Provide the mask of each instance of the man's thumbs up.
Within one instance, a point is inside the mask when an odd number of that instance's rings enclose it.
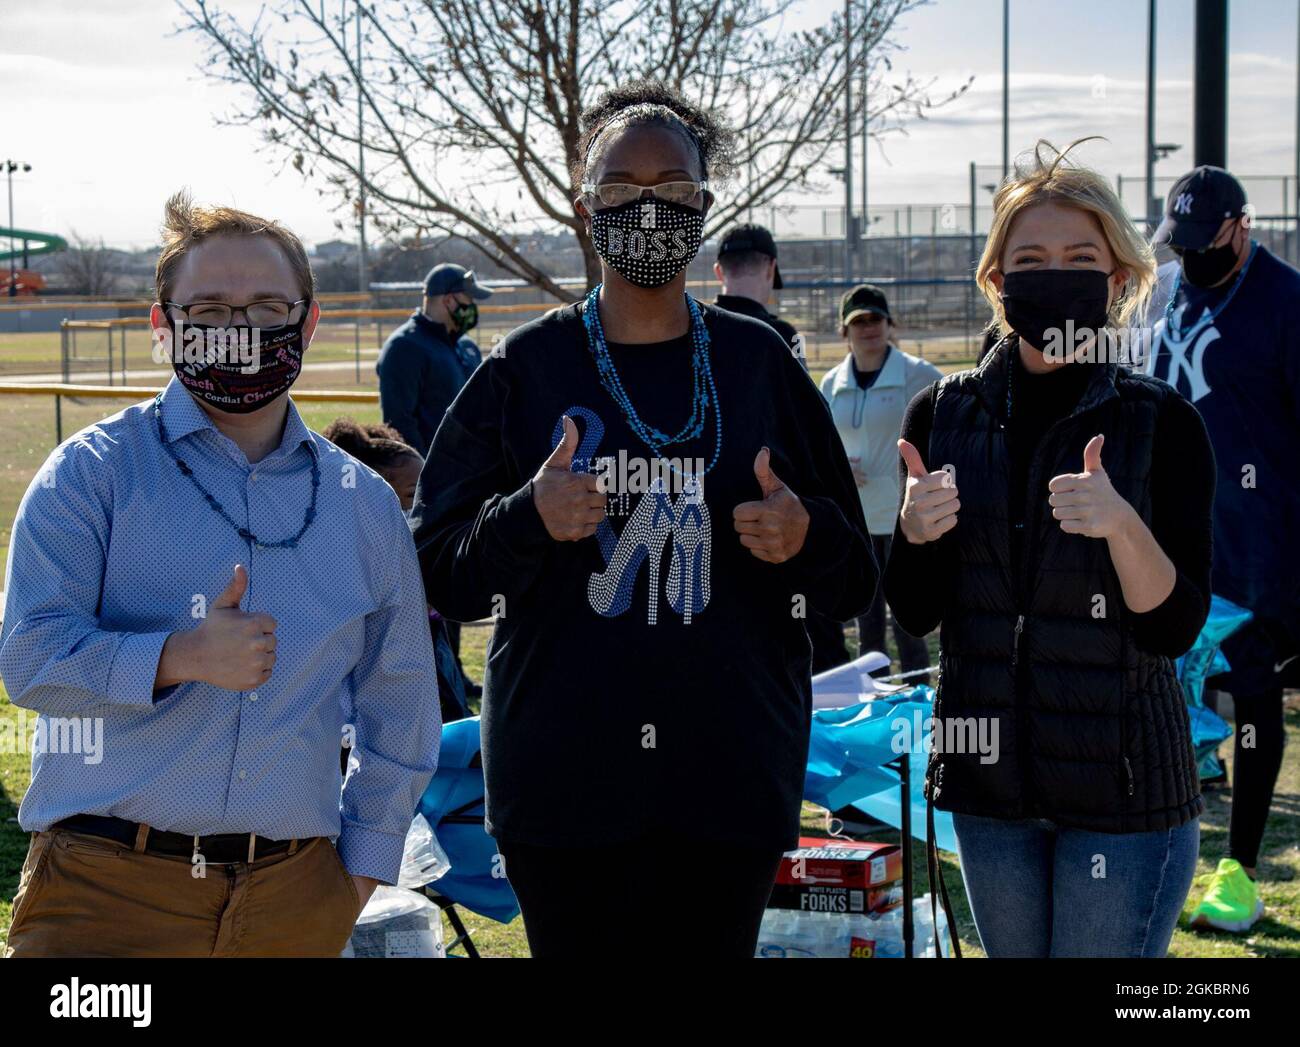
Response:
[[[576,423],[566,414],[563,418],[563,435],[561,440],[544,463],[544,468],[553,468],[569,471],[579,443]]]
[[[212,609],[229,608],[238,608],[247,588],[248,578],[246,570],[242,564],[235,564],[233,577],[221,594],[214,599],[210,605]]]
[[[899,439],[897,445],[908,472],[909,477],[919,479],[926,477],[928,472],[917,448],[905,439]]]
[[[192,681],[204,682],[231,692],[251,691],[265,684],[270,677],[276,661],[276,620],[265,613],[245,613],[238,608],[248,588],[248,572],[242,564],[236,564],[231,580],[220,594],[209,603],[203,621],[194,630],[173,632],[166,640],[158,670],[155,687]]]
[[[1083,461],[1084,473],[1104,472],[1101,460],[1101,453],[1104,442],[1104,435],[1098,434],[1091,439],[1084,449]]]
[[[764,499],[785,488],[784,483],[777,478],[771,468],[769,448],[763,446],[754,460],[754,472],[760,486]]]

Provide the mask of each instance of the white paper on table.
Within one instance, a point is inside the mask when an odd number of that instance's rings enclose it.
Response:
[[[869,702],[880,695],[897,693],[903,686],[878,682],[870,673],[890,666],[889,657],[882,652],[872,651],[864,654],[853,661],[816,675],[812,679],[814,709],[837,708]]]

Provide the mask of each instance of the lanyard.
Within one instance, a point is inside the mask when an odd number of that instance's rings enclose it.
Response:
[[[1182,287],[1182,269],[1180,264],[1165,310],[1165,328],[1175,342],[1181,342],[1193,337],[1206,327],[1212,324],[1229,304],[1244,280],[1257,251],[1259,244],[1253,240],[1251,250],[1245,263],[1231,287],[1221,302],[1213,308],[1204,310],[1199,318],[1193,325],[1190,331],[1184,332],[1174,325],[1173,310],[1178,294]]]

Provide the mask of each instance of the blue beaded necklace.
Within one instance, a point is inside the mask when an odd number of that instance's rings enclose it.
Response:
[[[274,542],[266,542],[259,539],[250,531],[236,523],[212,494],[205,489],[195,476],[192,470],[172,449],[167,437],[162,417],[160,393],[154,400],[154,411],[161,443],[186,477],[192,482],[210,506],[244,539],[259,548],[269,549],[282,548],[295,548],[314,520],[316,513],[317,496],[320,479],[319,467],[315,453],[311,453],[312,491],[310,504],[305,513],[302,526],[294,536]]]
[[[583,319],[588,337],[588,346],[594,358],[601,384],[619,408],[626,422],[635,435],[653,451],[656,457],[665,458],[663,452],[666,447],[697,438],[703,433],[709,408],[713,408],[715,428],[715,446],[712,458],[703,473],[708,474],[718,461],[722,444],[722,423],[718,399],[711,368],[710,338],[698,304],[688,293],[685,297],[691,319],[692,359],[692,410],[687,422],[677,434],[671,436],[643,421],[637,412],[620,379],[610,354],[599,315],[598,296],[602,285],[598,285],[591,290],[585,302]],[[669,464],[673,472],[682,472],[676,466]]]
[[[1174,326],[1173,311],[1179,291],[1182,285],[1182,267],[1179,265],[1164,313],[1166,329],[1175,341],[1181,342],[1194,336],[1215,321],[1232,300],[1247,274],[1258,247],[1258,242],[1252,242],[1251,250],[1246,261],[1233,284],[1221,302],[1212,309],[1205,309],[1189,331],[1185,333]]]

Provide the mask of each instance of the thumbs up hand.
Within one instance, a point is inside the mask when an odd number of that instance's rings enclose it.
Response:
[[[172,633],[165,643],[159,662],[155,688],[190,681],[205,682],[226,690],[245,691],[261,686],[270,678],[276,659],[276,620],[269,615],[243,612],[238,608],[248,586],[248,575],[243,565],[235,565],[232,579],[220,594],[208,604],[207,613],[198,627],[189,631]]]
[[[577,424],[567,415],[563,419],[563,438],[533,478],[532,489],[534,503],[551,537],[557,541],[576,541],[594,534],[600,522],[605,518],[606,496],[600,489],[600,480],[589,472],[571,472],[571,465],[578,446]]]
[[[928,471],[917,448],[905,439],[898,439],[898,447],[908,472],[903,503],[900,512],[900,529],[911,544],[924,544],[936,540],[956,526],[960,504],[957,487],[950,472],[944,470]]]
[[[1063,532],[1098,538],[1109,538],[1118,534],[1132,518],[1134,510],[1114,489],[1102,465],[1101,458],[1104,437],[1096,434],[1084,449],[1082,473],[1057,475],[1049,483],[1049,504],[1053,507],[1052,514],[1060,523]]]
[[[769,448],[763,446],[754,461],[754,473],[762,494],[762,500],[740,503],[733,511],[734,526],[740,537],[740,542],[758,559],[772,563],[781,563],[795,556],[803,547],[811,521],[800,499],[779,479],[771,469]]]

